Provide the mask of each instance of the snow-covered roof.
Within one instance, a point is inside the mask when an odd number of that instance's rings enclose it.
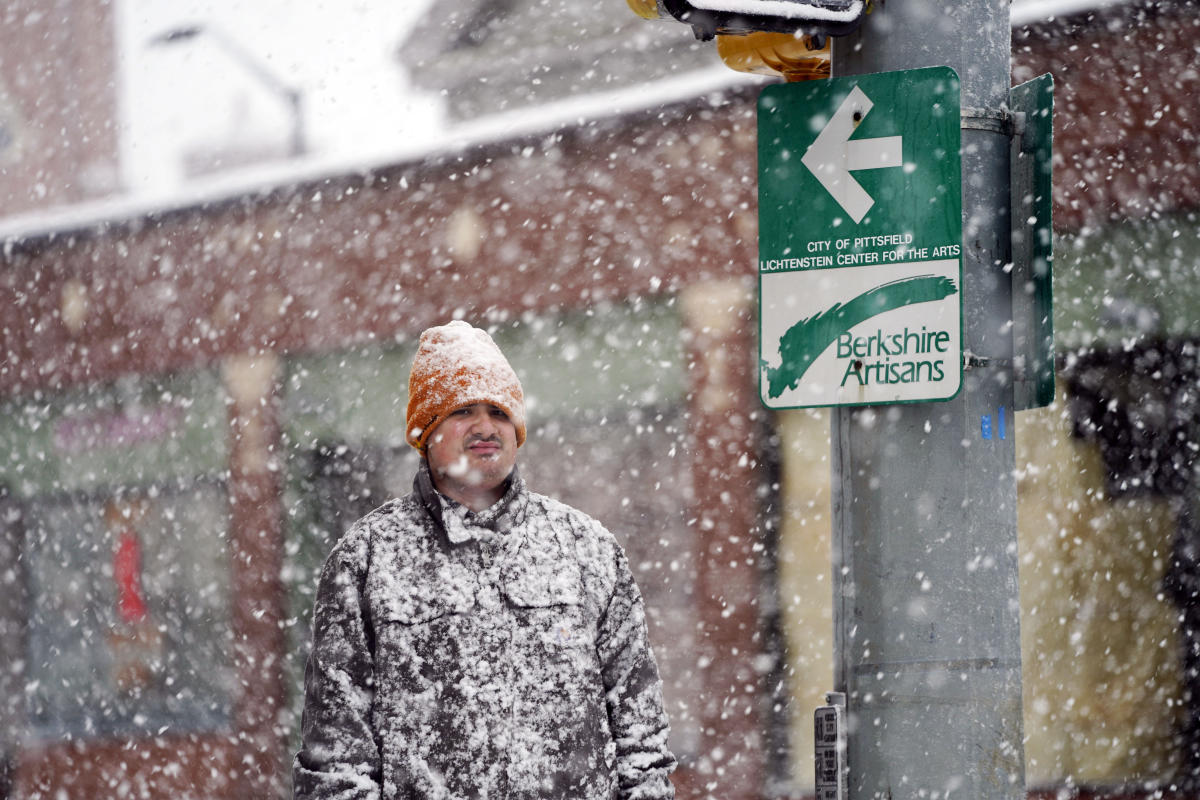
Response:
[[[615,91],[595,93],[540,107],[531,107],[498,114],[448,130],[437,142],[405,147],[370,161],[318,157],[268,164],[191,181],[182,189],[169,193],[117,197],[61,208],[49,209],[0,219],[0,245],[9,248],[17,241],[84,232],[108,224],[119,223],[153,215],[163,215],[249,197],[263,197],[276,192],[394,168],[404,164],[447,156],[482,145],[534,136],[651,109],[661,108],[707,95],[765,83],[767,79],[735,72],[721,65],[685,73],[669,79]]]
[[[459,125],[447,131],[438,142],[398,148],[393,153],[368,161],[311,157],[264,165],[196,181],[170,193],[119,197],[66,207],[41,210],[0,219],[0,245],[8,250],[18,242],[89,231],[104,226],[257,196],[383,170],[410,163],[460,152],[478,145],[537,135],[686,101],[698,97],[763,83],[764,79],[735,72],[719,65],[624,89],[586,94],[569,100],[491,115],[477,122]],[[1014,28],[1071,15],[1129,4],[1135,0],[1013,0],[1010,12]]]
[[[689,27],[669,22],[649,23],[630,12],[620,0],[463,0],[432,4],[399,45],[395,55],[416,87],[445,97],[444,110],[449,119],[463,122],[514,108],[542,106],[598,89],[611,90],[662,80],[711,65],[716,60],[711,46],[696,41]]]

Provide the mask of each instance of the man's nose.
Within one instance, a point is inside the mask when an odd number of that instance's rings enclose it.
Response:
[[[476,411],[473,415],[473,426],[476,430],[483,431],[494,432],[497,428],[496,420],[488,410]]]

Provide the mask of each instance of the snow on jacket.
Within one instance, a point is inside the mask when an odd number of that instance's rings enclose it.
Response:
[[[315,606],[313,648],[306,670],[302,747],[294,762],[294,789],[297,800],[368,798],[417,800],[477,798],[491,800],[657,800],[674,797],[668,774],[674,768],[657,669],[647,641],[643,604],[621,548],[610,533],[584,513],[527,490],[515,472],[503,500],[480,515],[446,506],[422,464],[411,494],[382,506],[355,524],[334,548],[322,572]]]

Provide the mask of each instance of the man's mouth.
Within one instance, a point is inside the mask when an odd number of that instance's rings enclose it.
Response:
[[[489,455],[497,453],[501,450],[501,443],[489,440],[478,440],[469,444],[467,448],[470,452],[481,455]]]

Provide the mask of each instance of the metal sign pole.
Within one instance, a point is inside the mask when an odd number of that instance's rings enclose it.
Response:
[[[1005,124],[1009,85],[1010,25],[1008,4],[987,0],[962,0],[956,3],[909,2],[877,3],[858,33],[833,42],[836,77],[942,65],[953,67],[961,79],[962,131],[963,383],[958,395],[948,401],[834,409],[833,416],[834,556],[836,689],[847,695],[849,796],[855,800],[910,797],[1015,800],[1024,796],[1014,453],[1009,206],[1010,125]]]

